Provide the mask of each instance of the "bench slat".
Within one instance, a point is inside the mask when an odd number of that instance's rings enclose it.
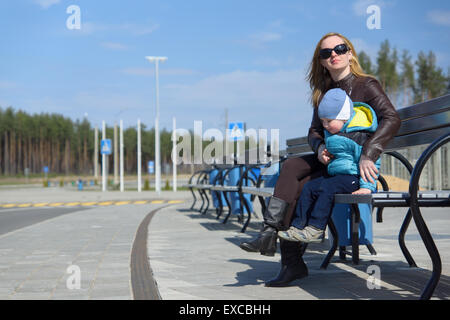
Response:
[[[399,116],[402,120],[415,119],[413,118],[423,117],[424,115],[428,115],[432,113],[438,113],[447,110],[450,106],[450,94],[430,100],[411,106],[403,108],[397,110]]]
[[[266,188],[247,187],[242,187],[241,189],[243,193],[247,193],[259,196],[268,197],[272,196],[273,194],[274,188],[264,187]]]
[[[306,136],[302,137],[300,137],[289,139],[286,140],[286,144],[288,147],[291,146],[297,145],[308,144],[308,137]]]
[[[211,190],[216,191],[236,192],[239,191],[239,187],[237,186],[226,186],[216,185],[211,187]]]
[[[312,151],[310,146],[308,145],[300,145],[296,146],[288,147],[287,150],[288,155],[295,154],[300,154],[310,152]]]
[[[446,127],[450,126],[450,109],[445,112],[428,115],[423,117],[407,120],[402,121],[401,126],[396,136],[401,136],[414,133],[421,132],[439,128],[442,127]]]
[[[428,144],[432,142],[436,139],[450,132],[450,126],[446,127],[418,133],[402,136],[398,136],[391,140],[386,147],[386,151],[395,151],[399,149],[419,145]]]

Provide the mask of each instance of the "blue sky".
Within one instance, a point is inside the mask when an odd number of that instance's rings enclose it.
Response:
[[[81,119],[86,116],[92,124],[101,126],[102,119],[110,126],[122,119],[127,127],[136,125],[138,117],[147,127],[153,127],[155,112],[155,81],[154,66],[143,58],[148,55],[167,56],[168,61],[160,65],[160,126],[171,130],[172,117],[176,117],[178,128],[193,129],[194,120],[203,120],[203,129],[225,127],[225,110],[227,109],[229,121],[246,121],[247,128],[280,129],[280,139],[306,135],[312,112],[309,99],[309,88],[304,79],[315,45],[324,33],[335,31],[344,34],[354,43],[357,52],[364,50],[374,61],[381,42],[386,39],[399,50],[408,49],[415,59],[419,50],[435,52],[439,66],[446,72],[450,64],[450,1],[363,0],[341,1],[194,0],[189,1],[169,0],[162,1],[46,0],[1,0],[0,7],[0,106],[4,108],[10,106],[32,113],[59,113],[74,119]],[[381,14],[381,29],[369,30],[365,24],[369,16],[365,9],[372,4],[379,6]],[[70,15],[65,10],[71,5],[79,5],[81,16],[81,29],[67,29],[66,22]]]

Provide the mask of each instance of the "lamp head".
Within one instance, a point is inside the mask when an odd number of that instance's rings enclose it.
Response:
[[[165,57],[149,56],[144,57],[149,61],[151,62],[158,61],[156,60],[163,62],[167,60],[169,58]]]

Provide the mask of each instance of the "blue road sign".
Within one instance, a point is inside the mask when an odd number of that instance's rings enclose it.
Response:
[[[228,128],[231,132],[230,133],[229,140],[233,141],[244,140],[245,133],[244,130],[244,122],[230,122]]]
[[[101,142],[101,154],[105,154],[108,155],[112,153],[112,148],[111,139],[102,139]]]
[[[48,166],[44,166],[43,168],[43,172],[46,173],[50,172],[49,171],[49,170]]]
[[[148,161],[148,172],[149,174],[153,174],[154,172],[154,161]]]

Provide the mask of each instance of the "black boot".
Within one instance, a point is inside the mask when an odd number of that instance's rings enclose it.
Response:
[[[267,207],[263,215],[264,217],[264,221],[262,229],[259,234],[257,239],[247,242],[240,243],[240,247],[244,250],[251,252],[259,252],[264,255],[272,256],[276,253],[277,232],[281,227],[285,214],[289,207],[289,203],[281,199],[275,197],[271,197]]]
[[[240,247],[244,250],[250,252],[260,252],[265,255],[272,256],[276,253],[276,247],[277,231],[276,229],[264,223],[263,222],[261,230],[258,236],[255,240],[247,242],[241,242]]]
[[[281,269],[277,277],[265,283],[265,287],[285,287],[291,285],[291,282],[295,280],[300,279],[308,275],[308,270],[306,265],[303,260],[302,256],[305,249],[306,249],[306,245],[301,243],[282,240],[280,241],[281,261]]]

